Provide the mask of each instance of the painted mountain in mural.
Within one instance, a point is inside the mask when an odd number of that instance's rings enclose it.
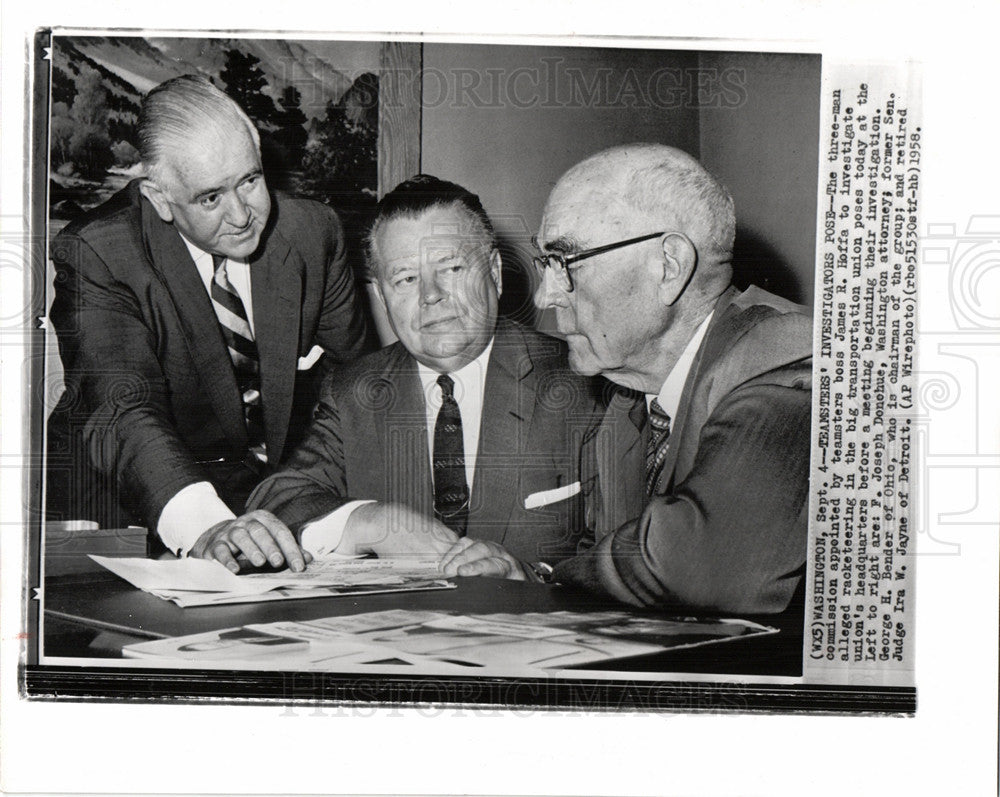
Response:
[[[116,90],[136,101],[150,89],[164,80],[184,74],[198,73],[217,80],[225,65],[227,53],[234,50],[256,58],[267,82],[265,93],[276,101],[287,86],[294,86],[303,97],[303,111],[309,119],[321,116],[328,101],[338,101],[361,73],[377,71],[377,43],[369,43],[374,57],[359,56],[356,46],[347,54],[337,55],[345,49],[337,42],[288,41],[276,39],[151,38],[113,36],[109,37],[55,37],[53,58],[54,66],[76,75],[80,64],[86,64],[98,70]]]
[[[137,173],[136,125],[141,99],[154,85],[183,74],[203,74],[240,103],[261,133],[265,170],[275,186],[337,204],[347,192],[374,192],[378,86],[379,43],[248,39],[57,35],[53,37],[50,142],[50,205],[52,218],[67,220],[105,199]]]

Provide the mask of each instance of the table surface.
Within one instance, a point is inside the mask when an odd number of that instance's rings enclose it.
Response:
[[[187,635],[230,627],[283,620],[303,620],[393,609],[460,611],[466,613],[628,610],[627,606],[562,586],[484,578],[456,578],[457,589],[446,590],[289,600],[201,607],[182,608],[136,588],[108,571],[49,576],[44,585],[45,655],[84,657],[120,655],[120,646],[144,639]],[[802,649],[802,607],[778,616],[744,617],[779,629],[781,633],[593,665],[589,668],[627,672],[714,673],[757,675],[801,675]],[[91,645],[99,633],[104,639],[104,651],[98,651]],[[652,611],[636,610],[636,615],[658,615]]]

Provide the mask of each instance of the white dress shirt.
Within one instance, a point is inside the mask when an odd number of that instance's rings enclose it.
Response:
[[[646,394],[647,411],[654,397],[658,400],[660,406],[671,420],[671,428],[678,411],[683,389],[699,348],[714,314],[714,309],[698,327],[664,382],[658,394]]]
[[[475,359],[457,371],[449,374],[454,381],[454,396],[461,413],[467,484],[471,495],[476,465],[487,369],[493,343],[492,338],[481,354]],[[356,508],[372,501],[361,500],[349,502],[331,513],[304,526],[301,537],[301,546],[317,557],[336,552],[350,515]],[[440,373],[419,363],[418,370],[425,402],[428,448],[428,456],[433,474],[433,441],[437,417],[442,401],[442,391],[437,382]]]
[[[217,523],[236,517],[219,497],[210,482],[203,481],[188,485],[176,493],[163,508],[156,529],[165,546],[179,556],[185,556],[201,534]],[[249,264],[244,260],[227,259],[226,270],[229,281],[241,298],[251,330],[254,330],[250,269]],[[181,235],[197,268],[207,293],[211,293],[210,288],[215,270],[211,254],[200,249]]]

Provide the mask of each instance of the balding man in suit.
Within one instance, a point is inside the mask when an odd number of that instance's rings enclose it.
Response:
[[[167,548],[180,555],[216,540],[212,529],[242,510],[250,491],[300,439],[310,417],[326,360],[344,362],[370,349],[367,320],[346,261],[341,223],[323,204],[270,194],[262,174],[258,132],[239,106],[205,78],[185,75],[155,87],[143,101],[137,130],[145,175],[62,231],[51,249],[58,276],[50,317],[58,335],[68,390],[50,421],[48,508],[72,517],[89,516],[105,524],[141,523],[154,530]],[[306,561],[292,537],[256,524],[229,545],[255,561],[289,562],[300,570]],[[60,467],[74,474],[69,484],[57,482]]]
[[[559,333],[568,341],[572,369],[584,374],[602,374],[618,387],[600,425],[584,446],[582,477],[587,529],[576,556],[555,564],[550,580],[580,586],[631,604],[713,612],[774,613],[786,609],[805,571],[809,479],[812,335],[810,318],[805,309],[753,286],[742,293],[731,285],[735,221],[732,201],[725,189],[692,157],[671,147],[637,143],[600,152],[567,171],[550,194],[537,237],[540,283],[534,299],[539,307],[553,310]]]

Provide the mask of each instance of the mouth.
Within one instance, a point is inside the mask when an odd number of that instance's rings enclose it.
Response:
[[[457,316],[448,316],[450,317],[423,322],[420,327],[420,332],[434,332],[447,327],[457,320]]]

